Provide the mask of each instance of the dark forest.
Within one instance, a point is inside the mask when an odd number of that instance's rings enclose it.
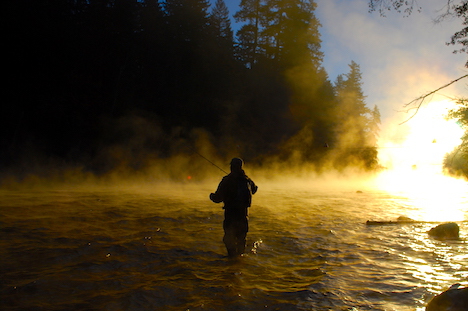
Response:
[[[332,82],[322,64],[320,23],[314,14],[316,4],[311,0],[242,0],[238,12],[229,12],[223,1],[193,0],[37,0],[24,1],[9,0],[4,3],[6,83],[0,134],[0,163],[3,173],[27,174],[38,173],[48,167],[79,167],[98,176],[123,165],[134,171],[143,170],[153,159],[167,159],[175,156],[201,154],[223,161],[232,156],[239,156],[260,167],[272,162],[313,164],[317,171],[330,167],[340,170],[353,165],[372,171],[378,168],[376,143],[379,129],[380,115],[377,107],[368,108],[362,89],[361,74],[358,63],[350,62],[348,71]],[[231,25],[231,16],[242,26],[235,32]]]

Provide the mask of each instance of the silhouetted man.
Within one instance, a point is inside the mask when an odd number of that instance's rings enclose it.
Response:
[[[225,218],[223,223],[224,235],[223,241],[230,257],[238,256],[244,253],[246,244],[246,237],[248,230],[248,209],[251,205],[252,194],[256,193],[258,188],[252,180],[247,176],[242,168],[244,162],[239,158],[233,158],[230,163],[231,173],[224,177],[220,183],[216,192],[210,194],[210,199],[216,203],[224,202]]]

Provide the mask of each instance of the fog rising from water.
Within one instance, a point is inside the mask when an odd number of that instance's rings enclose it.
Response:
[[[210,184],[214,186],[230,171],[229,164],[230,160],[235,154],[229,157],[222,158],[211,152],[212,146],[203,146],[200,151],[189,155],[183,154],[164,159],[149,158],[145,159],[143,168],[136,169],[128,166],[125,160],[116,168],[103,174],[98,175],[81,167],[69,168],[58,165],[54,166],[36,167],[30,173],[22,171],[19,175],[12,171],[3,174],[0,180],[0,189],[9,190],[45,190],[49,188],[72,188],[77,187],[91,190],[95,187],[116,187],[133,188],[142,190],[146,187],[150,192],[152,187],[159,184],[185,185],[196,184]],[[247,175],[256,181],[262,187],[264,183],[283,184],[290,186],[294,184],[326,187],[341,187],[352,184],[355,189],[359,185],[366,184],[379,173],[365,172],[358,168],[349,168],[345,170],[337,171],[332,169],[331,164],[322,165],[318,171],[317,165],[304,163],[297,164],[292,161],[275,161],[267,159],[261,163],[251,163],[245,161],[244,168]],[[328,171],[325,165],[330,165]],[[333,151],[329,154],[332,158]]]

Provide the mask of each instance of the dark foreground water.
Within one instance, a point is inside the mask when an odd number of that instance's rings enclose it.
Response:
[[[426,232],[435,225],[427,223],[383,226],[365,226],[367,219],[394,219],[400,215],[410,215],[420,208],[413,206],[410,198],[375,190],[321,190],[315,187],[287,187],[261,184],[250,211],[249,254],[237,260],[226,259],[222,241],[222,208],[208,200],[208,194],[216,188],[217,183],[206,185],[154,186],[147,189],[76,189],[37,191],[0,191],[0,310],[338,310],[421,310],[431,297],[455,283],[467,284],[468,271],[467,224],[460,222],[461,240],[440,241],[429,238]],[[468,219],[467,207],[463,212],[464,219]]]

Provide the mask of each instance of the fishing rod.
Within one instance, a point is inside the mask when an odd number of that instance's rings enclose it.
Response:
[[[208,159],[204,156],[199,153],[200,152],[195,151],[195,153],[196,153],[201,157],[207,161],[220,170],[226,174],[230,174],[228,173],[217,165]]]

